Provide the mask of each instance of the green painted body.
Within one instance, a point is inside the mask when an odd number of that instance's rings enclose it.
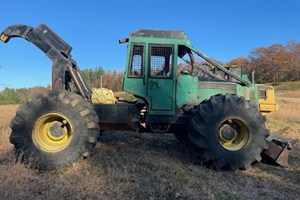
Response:
[[[176,115],[180,109],[186,106],[197,106],[203,101],[214,95],[228,93],[243,96],[258,106],[258,90],[256,84],[250,84],[246,86],[236,82],[222,81],[199,81],[198,76],[193,75],[186,73],[179,73],[177,67],[179,63],[179,56],[182,49],[188,49],[192,52],[198,52],[193,47],[191,43],[187,38],[184,32],[158,31],[141,30],[134,33],[132,33],[128,39],[128,48],[126,68],[123,85],[123,90],[133,94],[142,102],[147,104],[147,111],[148,115]],[[159,54],[151,54],[152,49],[159,48],[165,46],[172,50],[171,56],[162,58],[166,63],[170,57],[170,62],[166,66],[170,63],[169,74],[171,75],[161,77],[151,75],[152,69],[150,65],[155,62],[150,59],[154,60],[161,57],[156,56]],[[138,62],[138,69],[139,75],[132,75],[133,63]],[[139,54],[135,54],[134,46],[139,46]]]
[[[181,108],[185,105],[191,105],[195,106],[205,100],[210,98],[212,96],[219,94],[224,94],[228,93],[231,94],[235,94],[239,96],[243,96],[247,99],[258,105],[258,98],[257,89],[256,85],[252,85],[247,87],[234,83],[221,82],[201,81],[198,80],[198,77],[186,75],[182,75],[177,77],[177,81],[176,86],[177,86],[176,95],[176,107]]]

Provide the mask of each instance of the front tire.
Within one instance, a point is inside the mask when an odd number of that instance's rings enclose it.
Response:
[[[78,95],[67,91],[58,91],[54,90],[36,96],[20,107],[17,112],[16,116],[12,119],[11,124],[12,132],[10,136],[10,141],[15,147],[17,153],[25,163],[29,164],[42,170],[59,169],[73,164],[81,159],[90,155],[96,143],[99,132],[98,118],[91,104]]]
[[[260,155],[263,150],[267,148],[266,141],[266,137],[269,133],[264,124],[266,118],[262,116],[257,107],[243,97],[239,97],[234,95],[227,94],[225,95],[221,95],[213,96],[208,100],[200,104],[197,111],[192,118],[190,123],[188,136],[193,149],[197,154],[200,157],[218,169],[232,170],[245,169],[249,168],[252,163],[260,161],[261,157]]]

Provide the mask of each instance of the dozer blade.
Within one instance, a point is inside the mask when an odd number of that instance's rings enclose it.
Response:
[[[299,140],[288,140],[284,141],[278,138],[278,136],[284,133],[290,127],[287,127],[280,130],[275,133],[271,134],[266,138],[268,146],[268,149],[264,150],[262,153],[262,158],[265,163],[278,165],[285,168],[288,167],[288,161],[289,151],[292,149],[293,145]]]

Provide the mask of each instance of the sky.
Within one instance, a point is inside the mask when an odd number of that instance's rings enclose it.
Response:
[[[207,55],[223,62],[227,62],[234,58],[248,56],[250,51],[255,48],[269,46],[276,43],[285,45],[287,41],[292,40],[300,41],[300,0],[294,0],[184,0],[153,0],[149,1],[137,0],[77,0],[69,1],[53,0],[49,1],[37,0],[29,0],[25,1],[18,0],[14,1],[2,1],[0,7],[0,32],[10,25],[17,24],[26,24],[34,27],[42,23],[46,24],[73,47],[72,56],[81,69],[92,69],[100,66],[107,70],[123,71],[125,67],[127,46],[118,44],[119,39],[127,37],[130,33],[142,28],[150,29],[177,30],[185,31],[193,46]],[[51,84],[51,61],[38,49],[33,45],[22,39],[14,38],[6,44],[0,42],[0,91],[6,87],[13,88],[19,88],[39,86],[46,86]]]

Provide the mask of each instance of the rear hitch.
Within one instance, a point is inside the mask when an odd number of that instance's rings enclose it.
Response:
[[[288,161],[289,151],[292,150],[293,146],[298,140],[299,139],[293,140],[285,140],[285,141],[278,138],[278,136],[282,134],[287,131],[290,127],[286,127],[276,132],[269,135],[266,139],[268,145],[268,149],[267,149],[262,152],[262,162],[264,162],[268,164],[278,165],[282,167],[287,168],[288,166]]]

